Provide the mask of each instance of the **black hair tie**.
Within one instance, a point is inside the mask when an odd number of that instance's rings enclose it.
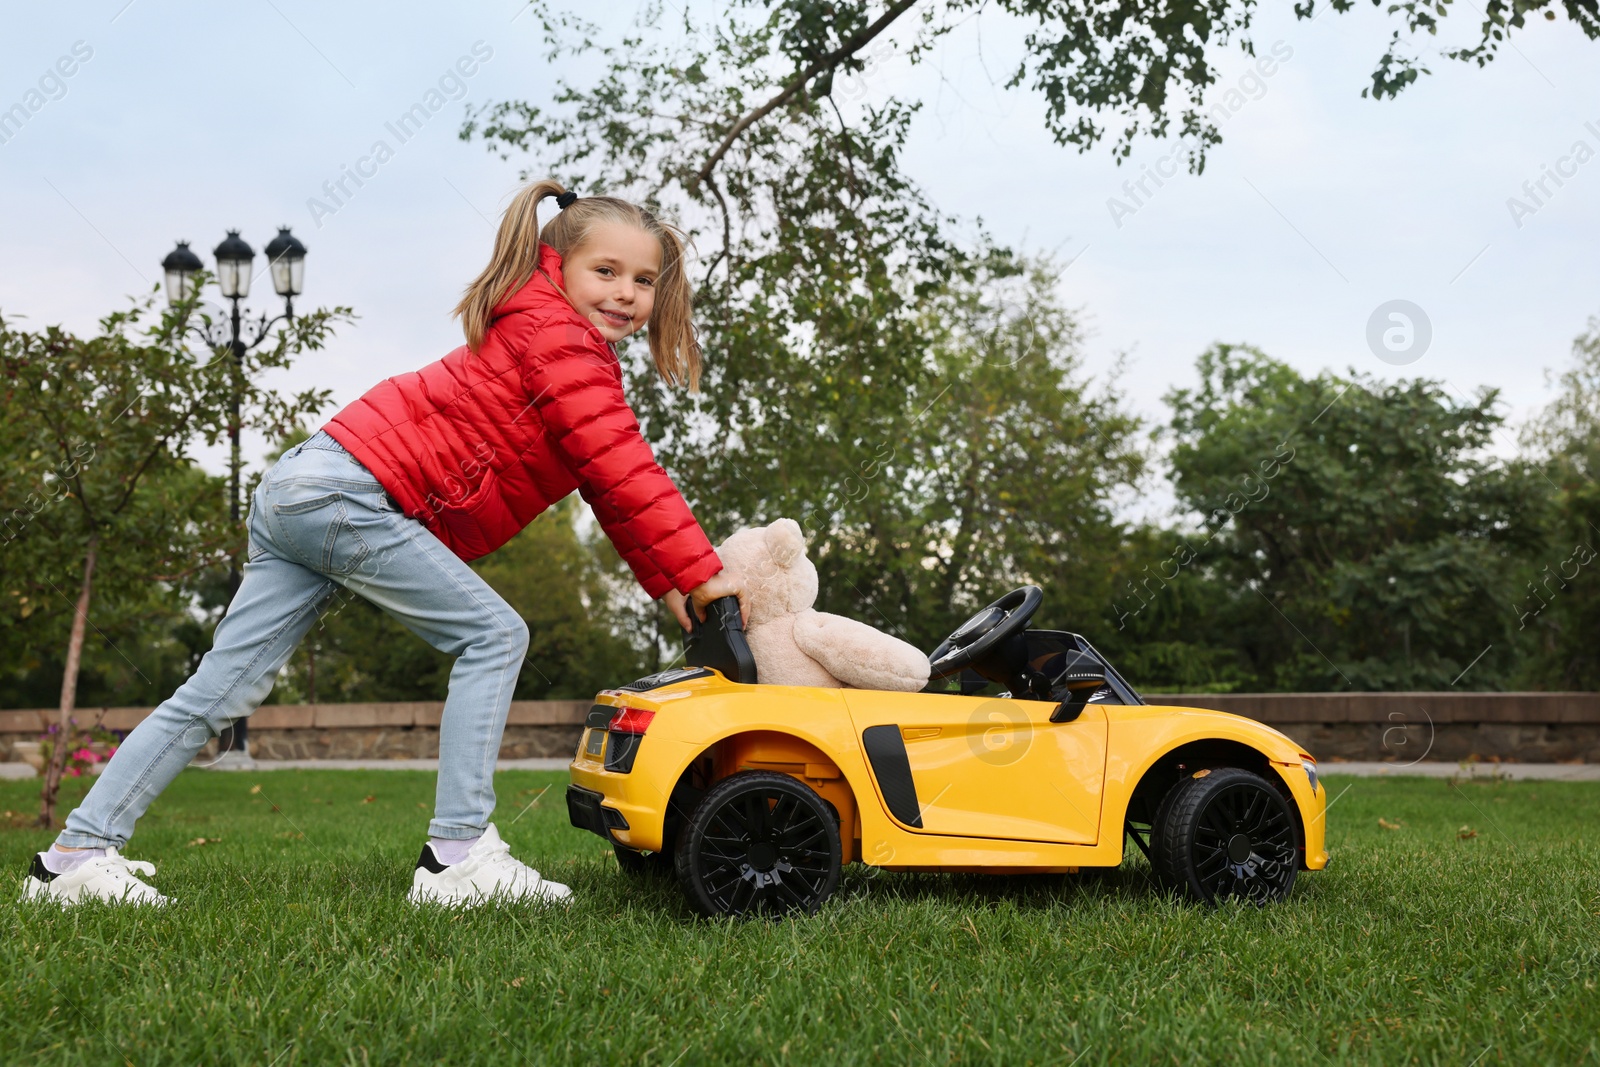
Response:
[[[556,199],[559,208],[565,209],[571,206],[579,197],[575,192],[569,191],[559,194]]]

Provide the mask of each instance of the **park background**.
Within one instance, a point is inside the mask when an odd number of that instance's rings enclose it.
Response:
[[[531,1062],[1578,1063],[1597,1057],[1595,784],[1593,767],[1416,765],[1410,730],[1422,706],[1536,707],[1592,749],[1600,710],[1595,564],[1599,271],[1594,249],[1600,85],[1591,5],[1533,6],[1486,67],[1439,54],[1480,41],[1478,8],[1191,3],[904,0],[585,5],[598,53],[524,3],[318,5],[292,0],[222,6],[107,0],[7,7],[0,45],[0,526],[0,709],[0,726],[113,706],[138,716],[177,688],[207,648],[245,539],[227,510],[230,403],[241,398],[245,489],[279,451],[382,378],[436,360],[460,340],[447,311],[487,257],[496,216],[524,172],[659,201],[695,232],[708,377],[698,400],[654,386],[638,342],[624,353],[641,424],[713,537],[784,515],[806,523],[825,607],[929,646],[972,609],[1024,580],[1046,587],[1043,623],[1084,632],[1139,685],[1264,717],[1295,704],[1377,735],[1391,763],[1323,763],[1333,862],[1271,908],[1186,906],[1160,898],[1139,855],[1114,870],[1034,877],[923,874],[852,865],[822,912],[782,923],[692,921],[671,883],[626,877],[606,844],[567,825],[563,770],[501,767],[495,822],[515,851],[576,891],[570,912],[513,907],[417,912],[404,902],[435,776],[386,759],[360,769],[186,770],[141,821],[135,849],[173,909],[39,908],[0,897],[0,1057],[67,1063]],[[533,638],[518,701],[589,697],[675,656],[674,624],[641,596],[580,505],[554,508],[478,567],[528,619]],[[358,601],[340,600],[290,663],[258,724],[336,713],[435,721],[449,663]],[[297,331],[246,356],[242,375],[183,330],[221,301],[167,309],[160,262],[181,238],[204,256],[234,226],[257,250],[251,311],[277,313],[263,246],[286,223],[309,247]],[[1031,19],[1095,10],[1078,39],[1130,58],[1077,109],[1010,75],[1062,26]],[[695,174],[726,127],[872,18],[904,15],[830,77],[809,77],[718,165],[716,192]],[[1215,18],[1205,60],[1168,69],[1170,97],[1138,91],[1154,11]],[[55,833],[37,781],[0,781],[0,868],[20,874]],[[1186,72],[1215,73],[1191,133],[1216,125],[1203,168],[1183,143]],[[1221,29],[1248,13],[1254,58]],[[83,798],[87,775],[60,784],[62,812]]]
[[[1147,690],[1191,692],[1595,689],[1600,586],[1593,578],[1596,337],[1595,182],[1600,69],[1577,27],[1536,17],[1483,69],[1436,54],[1478,40],[1478,15],[1466,11],[1399,45],[1432,69],[1392,99],[1363,99],[1395,21],[1370,7],[1300,19],[1284,4],[1255,13],[1255,59],[1232,44],[1211,49],[1216,79],[1201,108],[1222,136],[1198,162],[1173,127],[1079,150],[1056,137],[1045,95],[1006,81],[1027,53],[1025,18],[952,4],[942,36],[910,16],[765,124],[766,139],[724,161],[738,223],[726,258],[714,202],[683,180],[694,137],[665,137],[628,91],[683,111],[782,80],[802,33],[718,57],[716,27],[758,8],[616,4],[590,15],[602,53],[574,54],[579,28],[558,29],[554,52],[540,11],[514,3],[333,9],[282,2],[226,11],[117,2],[14,12],[3,44],[6,105],[44,84],[43,105],[7,128],[0,191],[9,206],[1,309],[11,338],[56,324],[79,339],[159,286],[161,257],[182,237],[203,253],[234,226],[258,249],[284,224],[310,247],[302,308],[335,308],[319,347],[259,368],[260,413],[244,425],[245,489],[277,453],[380,379],[433,361],[460,342],[448,310],[489,253],[496,216],[522,175],[561,177],[583,193],[651,194],[696,234],[709,388],[697,401],[653,387],[642,340],[626,350],[640,422],[713,538],[785,515],[804,522],[823,581],[818,604],[930,647],[969,611],[1025,580],[1046,587],[1045,622],[1085,632]],[[244,536],[224,523],[226,440],[194,424],[144,478],[153,512],[104,529],[76,699],[81,706],[152,706],[178,686],[208,646]],[[573,500],[478,565],[534,631],[517,698],[579,698],[672,661],[675,635]],[[0,561],[0,707],[57,704],[91,523],[58,478],[36,404],[7,393],[2,510],[14,517]],[[341,599],[284,671],[271,702],[438,700],[450,663],[356,598]],[[1414,302],[1432,341],[1386,361],[1368,341],[1373,314],[1395,298]],[[106,433],[109,393],[86,391],[83,442],[103,445],[84,477],[125,484]],[[294,429],[268,417],[274,400],[316,391]],[[264,272],[246,306],[278,311]],[[629,88],[616,98],[593,94],[614,66]],[[40,81],[75,54],[71,76]],[[870,157],[864,182],[840,178]]]

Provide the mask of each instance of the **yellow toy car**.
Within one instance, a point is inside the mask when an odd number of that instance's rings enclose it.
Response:
[[[1072,872],[1120,865],[1128,839],[1146,855],[1163,886],[1200,902],[1240,897],[1259,904],[1285,897],[1300,870],[1324,868],[1324,794],[1313,758],[1280,732],[1238,715],[1147,703],[1085,639],[1070,632],[1027,628],[1043,594],[1029,585],[1006,595],[958,627],[929,657],[933,678],[960,676],[962,693],[900,692],[760,685],[733,597],[718,601],[686,640],[688,664],[597,695],[572,767],[567,796],[571,823],[611,842],[625,871],[674,873],[694,909],[709,915],[816,911],[835,891],[843,865],[856,862],[892,870],[1004,873]],[[999,697],[978,694],[990,681],[1010,687]]]

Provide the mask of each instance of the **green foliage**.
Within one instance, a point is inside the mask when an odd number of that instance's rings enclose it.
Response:
[[[1326,372],[1310,379],[1248,347],[1223,345],[1200,357],[1200,387],[1170,392],[1173,483],[1182,503],[1201,516],[1201,525],[1171,563],[1221,587],[1221,602],[1208,605],[1208,613],[1242,655],[1253,686],[1268,690],[1421,690],[1450,688],[1471,667],[1467,688],[1506,689],[1517,654],[1516,620],[1505,592],[1514,586],[1522,562],[1542,546],[1548,505],[1544,482],[1522,462],[1490,459],[1486,451],[1501,420],[1492,390],[1462,402],[1425,379],[1386,383],[1353,372],[1347,378]],[[1146,590],[1174,599],[1197,578],[1159,589],[1164,572],[1150,590],[1129,589],[1121,610],[1139,612]]]
[[[1116,551],[1121,532],[1110,516],[1109,495],[1139,474],[1143,458],[1132,438],[1137,427],[1114,392],[1087,381],[1080,364],[1078,327],[1053,294],[1053,273],[1038,264],[1017,264],[993,255],[976,264],[975,279],[941,285],[896,323],[865,305],[854,322],[840,305],[821,304],[803,345],[742,337],[693,409],[702,426],[726,426],[720,448],[697,448],[707,435],[668,421],[686,406],[654,408],[653,433],[666,421],[660,447],[711,528],[725,532],[785,516],[801,521],[820,577],[819,607],[862,618],[929,649],[964,616],[1014,585],[1032,581],[1052,588],[1053,612],[1098,611],[1110,589],[1096,560]]]
[[[853,91],[897,44],[911,63],[922,62],[941,39],[983,15],[977,1],[820,3],[743,0],[711,15],[652,6],[612,44],[599,28],[539,3],[551,56],[583,57],[593,81],[562,84],[547,107],[512,100],[479,108],[461,129],[503,155],[520,151],[583,192],[610,192],[644,201],[683,221],[700,246],[698,308],[709,367],[701,395],[673,397],[636,354],[630,361],[630,393],[652,444],[714,536],[785,514],[803,521],[822,580],[819,607],[862,618],[927,647],[968,610],[1023,580],[1047,586],[1053,623],[1106,633],[1104,645],[1156,689],[1447,686],[1476,661],[1474,685],[1503,686],[1520,640],[1508,620],[1506,589],[1539,539],[1545,499],[1526,467],[1481,458],[1499,418],[1490,397],[1459,405],[1425,381],[1390,387],[1327,375],[1308,381],[1265,358],[1204,357],[1201,392],[1175,394],[1173,469],[1182,502],[1204,514],[1203,531],[1127,531],[1111,518],[1110,499],[1137,484],[1145,461],[1115,389],[1081,373],[1073,317],[1058,304],[1048,267],[959,232],[898,165],[918,103],[891,95],[868,105]],[[1179,132],[1196,144],[1195,169],[1218,136],[1202,110],[1220,49],[1234,45],[1251,55],[1252,2],[1094,5],[1003,0],[987,6],[1029,25],[1025,54],[1009,80],[1045,96],[1049,133],[1086,151],[1118,124],[1114,152],[1125,157],[1135,137]],[[1480,49],[1451,56],[1485,63],[1535,4],[1490,5]],[[1399,32],[1373,79],[1378,96],[1395,95],[1421,68],[1396,54]],[[1446,8],[1398,3],[1406,35],[1433,31]],[[1571,16],[1591,38],[1596,27],[1579,11]]]
[[[1256,55],[1250,31],[1257,7],[1255,0],[1164,0],[1158,4],[1133,0],[994,0],[949,0],[951,12],[981,11],[988,5],[1022,19],[1028,28],[1025,54],[1007,83],[1012,87],[1027,83],[1046,100],[1046,127],[1057,141],[1086,151],[1113,132],[1113,154],[1121,161],[1139,136],[1167,137],[1176,117],[1178,134],[1195,147],[1189,164],[1196,173],[1203,171],[1206,151],[1221,142],[1222,136],[1206,110],[1205,92],[1216,83],[1219,54],[1232,45],[1245,55]],[[1362,95],[1377,99],[1392,98],[1429,71],[1415,49],[1419,33],[1436,34],[1439,22],[1447,16],[1450,0],[1371,0],[1405,24],[1395,30]],[[1540,11],[1553,20],[1558,5],[1590,40],[1600,37],[1600,15],[1588,0],[1487,0],[1479,42],[1475,46],[1443,50],[1442,57],[1484,65],[1493,59],[1513,29],[1522,29],[1529,14]],[[1293,10],[1301,21],[1317,18],[1316,0],[1297,0]],[[1330,0],[1333,11],[1344,14],[1355,6],[1355,0]]]
[[[226,602],[226,564],[205,565],[189,574],[187,566],[151,568],[144,554],[129,550],[140,543],[124,537],[101,542],[90,627],[79,674],[76,703],[82,707],[154,705],[169,696],[192,673],[209,644],[217,610]],[[0,546],[0,707],[27,708],[56,707],[60,697],[67,645],[83,562],[62,552],[57,560],[25,559],[19,543]],[[168,501],[187,529],[226,529],[226,481],[188,463],[172,470],[160,469],[145,474],[153,498]],[[39,516],[58,523],[68,518],[62,512],[64,497]],[[179,543],[165,554],[170,558],[186,549]],[[210,558],[202,547],[199,559]]]
[[[1513,30],[1524,30],[1528,16],[1539,13],[1547,20],[1556,21],[1558,9],[1591,40],[1600,37],[1600,12],[1591,0],[1505,0],[1486,0],[1485,4],[1472,6],[1483,15],[1477,44],[1440,52],[1445,58],[1484,66],[1498,56],[1501,44],[1509,42]],[[1387,14],[1402,14],[1405,27],[1394,31],[1387,50],[1373,74],[1372,85],[1361,93],[1375,99],[1392,98],[1429,71],[1424,63],[1401,46],[1402,34],[1411,39],[1420,31],[1436,37],[1440,20],[1447,16],[1450,0],[1372,0],[1373,7],[1386,6]],[[1314,0],[1294,5],[1299,18],[1313,18]],[[1355,6],[1355,0],[1331,0],[1332,9],[1342,14]]]
[[[183,340],[198,298],[153,316],[154,295],[103,319],[99,335],[81,339],[55,327],[32,333],[0,320],[0,616],[6,623],[0,631],[0,703],[36,706],[55,704],[71,659],[68,646],[91,547],[95,554],[86,624],[93,634],[84,651],[86,701],[140,704],[165,698],[191,669],[195,635],[184,621],[201,584],[244,549],[244,533],[229,522],[224,481],[201,472],[188,453],[201,440],[214,444],[225,436],[236,396],[244,424],[274,434],[327,403],[326,390],[282,396],[257,381],[266,370],[288,367],[299,352],[320,348],[336,323],[349,317],[346,308],[303,315],[270,346],[247,353],[239,365],[208,350],[193,352]]]
[[[685,399],[662,388],[638,349],[628,355],[630,391],[648,436],[714,537],[785,514],[804,521],[822,578],[819,607],[862,618],[927,648],[972,608],[1024,580],[1047,587],[1049,623],[1106,635],[1100,643],[1151,689],[1442,687],[1509,685],[1515,656],[1533,652],[1517,684],[1600,685],[1600,667],[1584,642],[1600,616],[1586,561],[1600,517],[1594,421],[1599,343],[1591,336],[1550,423],[1533,465],[1485,458],[1498,418],[1491,397],[1458,404],[1429,383],[1298,375],[1258,354],[1221,348],[1202,358],[1202,387],[1173,394],[1173,477],[1200,528],[1125,530],[1111,502],[1139,485],[1148,460],[1115,384],[1085,374],[1075,315],[1060,303],[1051,264],[1001,248],[936,209],[899,162],[919,102],[890,95],[869,106],[856,90],[893,51],[919,64],[950,34],[974,32],[997,13],[1026,26],[1025,50],[1007,79],[1044,97],[1049,135],[1086,151],[1106,140],[1120,160],[1139,136],[1185,136],[1196,171],[1219,136],[1204,107],[1226,50],[1252,54],[1253,0],[1088,3],[1083,0],[739,0],[718,10],[650,5],[620,39],[538,2],[551,54],[584,58],[593,81],[562,86],[547,107],[507,101],[474,111],[461,132],[499,152],[524,151],[583,192],[615,191],[679,217],[698,239],[698,309],[709,366],[702,393]],[[279,397],[254,379],[320,343],[347,311],[315,312],[232,374],[229,361],[188,355],[181,340],[193,301],[134,338],[153,302],[107,318],[97,339],[0,327],[6,361],[0,420],[0,706],[52,704],[61,676],[81,672],[84,702],[149,704],[171,693],[198,661],[225,596],[225,569],[245,540],[226,520],[223,486],[191,463],[187,448],[226,436],[225,404],[238,393],[249,425],[277,438],[327,402],[325,391]],[[580,695],[673,658],[678,634],[565,508],[478,566],[529,619],[535,643],[517,695]],[[441,694],[449,664],[362,601],[337,605],[286,674],[276,696],[327,699],[407,699]],[[1588,0],[1488,0],[1478,43],[1441,54],[1483,65],[1536,13],[1565,16],[1593,39],[1600,25]],[[1401,22],[1367,93],[1393,97],[1427,68],[1403,43],[1436,31],[1449,3],[1390,3]],[[90,547],[98,553],[90,637],[79,672],[65,653]]]
[[[241,530],[217,508],[208,478],[192,479],[186,451],[198,437],[213,443],[247,414],[271,431],[323,406],[328,393],[311,390],[287,400],[253,381],[262,369],[288,366],[293,353],[319,347],[334,323],[348,314],[318,310],[282,330],[275,347],[224,359],[208,346],[199,367],[183,343],[198,304],[199,285],[190,298],[135,334],[155,303],[154,294],[101,320],[101,335],[83,341],[53,326],[40,333],[20,332],[0,318],[1,424],[0,505],[6,540],[5,584],[10,585],[18,614],[31,616],[41,600],[60,610],[41,588],[45,585],[69,606],[62,660],[58,720],[63,729],[70,725],[92,611],[124,621],[130,609],[149,600],[149,582],[178,582],[242,551]],[[49,826],[67,749],[59,745],[44,774],[39,821]]]
[[[75,718],[71,718],[64,729],[60,723],[52,723],[39,738],[41,759],[48,765],[56,758],[55,747],[60,742],[67,749],[61,764],[64,775],[79,778],[110,757],[120,740],[116,734],[101,725],[98,714],[88,727],[83,726]]]
[[[1247,658],[1222,621],[1230,602],[1227,586],[1196,565],[1198,539],[1192,532],[1162,529],[1147,525],[1131,531],[1109,569],[1113,585],[1109,611],[1089,615],[1085,628],[1094,643],[1141,692],[1221,693],[1253,690],[1256,680]]]
[[[1600,445],[1600,318],[1591,319],[1588,330],[1574,341],[1572,366],[1560,377],[1561,394],[1526,431],[1525,441],[1553,489],[1556,510],[1544,551],[1534,560],[1527,583],[1512,594],[1520,632],[1526,630],[1532,648],[1520,674],[1528,688],[1600,690],[1600,652],[1594,637],[1600,630]]]
[[[786,515],[803,522],[821,578],[820,607],[863,619],[930,648],[964,615],[1020,581],[1037,581],[1058,590],[1057,611],[1099,611],[1110,591],[1097,555],[1116,551],[1120,532],[1110,516],[1110,496],[1143,469],[1135,423],[1110,385],[1090,382],[1080,366],[1078,327],[1055,293],[1056,270],[978,239],[958,243],[954,221],[935,211],[897,163],[914,107],[866,108],[853,125],[830,98],[798,91],[718,155],[724,129],[757,95],[780,89],[784,54],[811,55],[864,23],[848,19],[824,31],[778,12],[753,27],[732,14],[706,34],[689,25],[690,44],[660,44],[652,22],[618,46],[572,45],[601,68],[594,86],[562,86],[550,111],[515,102],[486,108],[463,130],[501,151],[526,150],[581,190],[604,190],[661,204],[715,249],[703,253],[697,304],[707,365],[700,393],[684,398],[660,385],[648,361],[629,352],[630,395],[647,436],[714,538]],[[599,121],[618,112],[639,117],[628,124]],[[713,157],[722,161],[714,176],[701,166]]]
[[[764,108],[830,97],[843,85],[872,72],[884,52],[879,42],[894,39],[910,62],[923,62],[951,33],[981,34],[987,19],[1005,18],[1024,28],[1024,53],[1005,77],[1006,88],[1026,87],[1044,99],[1046,131],[1058,142],[1087,152],[1106,140],[1119,163],[1141,137],[1182,136],[1191,147],[1190,167],[1202,172],[1208,150],[1223,140],[1207,106],[1207,91],[1219,81],[1218,68],[1230,51],[1253,57],[1256,0],[1110,0],[736,0],[721,14],[699,20],[683,9],[680,27],[697,49],[680,63],[664,63],[680,87],[713,84],[719,70],[739,73],[738,92],[720,97],[713,108],[674,108],[680,94],[634,102],[618,81],[593,98],[592,127],[611,137],[616,114],[669,120],[710,135],[712,146],[728,137],[759,137]],[[1399,22],[1362,95],[1376,99],[1393,98],[1430,70],[1416,46],[1421,35],[1435,36],[1450,11],[1450,0],[1371,0]],[[1441,58],[1485,66],[1533,14],[1555,21],[1558,10],[1591,41],[1600,36],[1600,16],[1592,0],[1485,0],[1478,41],[1438,51]],[[531,0],[545,25],[552,52],[593,49],[601,29],[573,15],[553,12],[550,0]],[[685,150],[678,155],[677,166],[708,180],[718,154]],[[1321,16],[1316,0],[1295,0],[1294,14],[1305,22]],[[664,27],[663,5],[648,7],[642,20],[646,31]],[[492,136],[508,112],[495,107],[485,123]],[[612,55],[638,53],[643,37],[631,37]],[[1334,13],[1348,13],[1357,0],[1329,0]],[[509,104],[509,113],[527,117],[527,104]],[[625,111],[606,111],[605,104],[627,106]],[[654,54],[643,65],[662,65]],[[525,128],[513,121],[508,133]],[[658,130],[652,139],[672,137]]]

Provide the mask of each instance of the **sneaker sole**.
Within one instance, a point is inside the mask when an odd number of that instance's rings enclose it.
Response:
[[[24,882],[23,892],[18,902],[42,901],[54,904],[64,909],[92,901],[99,901],[112,904],[131,906],[163,907],[172,903],[172,898],[162,896],[153,900],[145,898],[114,898],[92,895],[65,896],[52,891],[47,884],[29,875]]]
[[[537,894],[518,896],[474,894],[470,896],[453,897],[414,888],[407,895],[407,902],[418,907],[432,905],[448,908],[477,907],[505,904],[563,905],[570,906],[572,897],[570,893],[560,897]]]

